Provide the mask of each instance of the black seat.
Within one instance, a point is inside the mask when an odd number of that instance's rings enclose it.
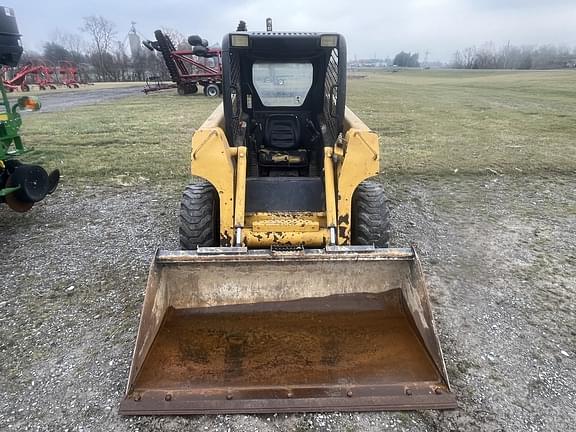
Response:
[[[284,150],[289,150],[296,149],[300,146],[301,136],[301,131],[299,119],[294,115],[282,114],[274,114],[267,117],[264,132],[264,146]]]

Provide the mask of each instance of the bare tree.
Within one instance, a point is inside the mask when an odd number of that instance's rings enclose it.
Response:
[[[476,69],[493,69],[497,68],[497,59],[496,48],[493,42],[485,42],[480,48],[476,50],[473,67]]]
[[[455,53],[453,60],[453,66],[471,69],[559,69],[571,67],[576,67],[576,50],[561,46],[546,45],[536,46],[515,46],[508,43],[498,49],[493,42],[486,42],[478,48],[474,46]]]
[[[67,59],[76,63],[81,63],[85,61],[85,57],[84,52],[86,51],[85,42],[80,34],[61,32],[58,28],[52,32],[50,44],[54,44],[58,45],[67,51],[69,54]]]
[[[451,65],[453,68],[460,69],[464,68],[464,59],[462,54],[459,50],[454,53],[452,63]]]
[[[56,43],[60,45],[66,49],[71,52],[80,53],[84,51],[85,46],[85,42],[80,34],[73,33],[61,32],[58,28],[52,32],[51,41]]]
[[[500,55],[501,59],[500,64],[501,64],[501,68],[505,69],[509,69],[512,63],[513,54],[514,54],[509,40],[506,45],[501,49]]]
[[[83,52],[84,42],[81,35],[72,33],[66,33],[63,35],[62,42],[63,46],[71,52],[79,53]]]
[[[90,36],[92,43],[92,50],[98,61],[99,74],[102,80],[111,76],[106,65],[107,61],[106,60],[109,55],[116,33],[115,28],[115,24],[101,16],[90,16],[84,18],[84,23],[82,30]]]
[[[474,65],[474,61],[476,56],[476,47],[470,47],[463,50],[463,52],[464,68],[468,69],[472,69]]]
[[[126,81],[128,76],[128,72],[130,68],[130,58],[127,56],[124,45],[121,41],[117,41],[117,48],[113,54],[114,60],[113,67],[115,74],[115,79],[119,81]]]

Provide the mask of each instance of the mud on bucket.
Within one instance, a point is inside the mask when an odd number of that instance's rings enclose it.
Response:
[[[252,252],[241,255],[206,255],[193,252],[158,252],[152,263],[126,395],[120,406],[121,415],[333,411],[369,411],[455,407],[433,321],[424,280],[417,256],[412,249],[382,249],[367,253],[327,253],[319,250],[293,253]]]

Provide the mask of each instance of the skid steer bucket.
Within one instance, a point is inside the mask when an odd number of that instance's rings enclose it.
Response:
[[[359,411],[455,408],[455,399],[450,390],[439,342],[436,335],[426,288],[418,258],[412,249],[355,249],[351,247],[336,251],[318,250],[283,252],[263,251],[229,254],[218,248],[208,248],[198,251],[158,252],[152,262],[126,396],[120,405],[120,413],[126,415],[339,411],[350,410]]]

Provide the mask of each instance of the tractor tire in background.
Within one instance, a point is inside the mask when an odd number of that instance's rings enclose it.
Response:
[[[204,94],[208,97],[216,97],[220,95],[220,88],[215,84],[210,84],[204,88]]]
[[[186,188],[182,197],[180,211],[180,226],[179,230],[180,244],[181,248],[185,250],[195,250],[199,247],[219,246],[219,201],[217,193],[214,187],[209,182],[190,183]]]
[[[364,181],[360,183],[353,196],[352,203],[352,222],[351,226],[352,234],[352,245],[373,245],[377,247],[388,247],[390,235],[390,215],[386,197],[382,185],[376,182],[370,181]]]
[[[197,93],[198,91],[198,86],[195,84],[186,83],[184,84],[179,84],[177,88],[177,91],[180,96],[183,96]]]

